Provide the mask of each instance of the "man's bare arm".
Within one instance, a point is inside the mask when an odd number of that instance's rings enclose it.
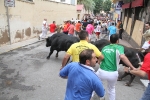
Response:
[[[144,77],[148,74],[144,71],[139,69],[130,70],[127,66],[126,68],[125,66],[124,71],[132,74],[135,75],[142,77]]]
[[[98,58],[98,64],[100,64],[100,63],[104,58],[105,57],[101,54]]]
[[[70,55],[66,53],[63,59],[62,64],[62,68],[66,65],[68,60],[71,55]]]
[[[128,59],[124,54],[121,54],[120,57],[121,60],[128,66],[132,69],[136,69],[135,68]]]

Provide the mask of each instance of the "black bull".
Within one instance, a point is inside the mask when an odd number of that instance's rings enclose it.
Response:
[[[51,46],[49,56],[48,54],[47,58],[48,60],[55,49],[57,51],[56,56],[57,58],[58,56],[58,52],[61,51],[67,51],[68,49],[71,45],[72,44],[79,41],[80,40],[76,37],[69,36],[61,33],[56,33],[58,34],[55,34],[52,36],[48,38],[47,37],[46,43],[47,41],[46,46],[47,47]],[[134,67],[136,68],[140,67],[139,66],[138,62],[139,64],[142,60],[143,62],[144,57],[143,53],[136,49],[124,46],[124,50],[125,54]],[[103,47],[111,43],[107,40],[103,39],[95,42],[92,43],[101,51]],[[135,77],[136,76],[129,73],[126,73],[126,71],[123,75],[118,78],[118,80],[120,80],[121,81],[125,76],[130,75],[130,80],[125,84],[128,86],[130,86]],[[129,67],[121,61],[120,60],[120,64],[124,65],[122,66],[126,66]]]
[[[48,60],[55,49],[57,51],[56,56],[57,58],[58,56],[58,52],[61,51],[67,51],[72,44],[76,42],[79,42],[79,38],[72,36],[67,35],[62,33],[57,33],[53,35],[52,36],[47,38],[46,41],[46,47],[47,47],[51,46],[49,55],[47,57]]]

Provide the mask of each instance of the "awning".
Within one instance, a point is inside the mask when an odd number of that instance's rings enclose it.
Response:
[[[79,11],[83,10],[83,5],[77,5],[77,10],[81,10]]]
[[[143,0],[136,0],[132,2],[131,6],[132,8],[137,7],[143,6]]]
[[[127,3],[122,5],[122,9],[130,8],[131,3]]]

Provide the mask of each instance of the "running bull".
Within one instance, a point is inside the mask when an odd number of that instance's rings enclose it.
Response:
[[[50,52],[48,56],[47,57],[48,60],[55,49],[57,51],[56,56],[57,58],[58,56],[58,52],[61,51],[67,51],[72,44],[78,42],[79,42],[79,38],[77,37],[72,36],[61,33],[57,33],[53,35],[52,36],[47,38],[46,41],[46,47],[52,46],[50,48]]]
[[[127,47],[122,45],[124,48],[124,52],[126,56],[135,68],[138,68],[139,67],[139,63],[143,61],[144,57],[144,56],[143,52],[142,52],[137,49],[131,48],[132,47]],[[110,44],[111,43],[107,40],[103,39],[95,42],[92,43],[101,51],[103,47]],[[124,74],[118,78],[118,81],[121,81],[125,76],[130,75],[130,80],[125,84],[128,86],[130,86],[135,77],[135,75],[128,73],[124,72]],[[128,66],[124,63],[122,62],[124,61],[120,61],[120,65],[121,64],[124,66]]]

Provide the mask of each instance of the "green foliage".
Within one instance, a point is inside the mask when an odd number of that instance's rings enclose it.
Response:
[[[110,11],[111,5],[111,1],[109,0],[77,0],[77,4],[83,4],[85,9],[86,10],[95,12],[93,13],[95,14],[100,13],[100,11],[104,10],[104,11],[108,12],[106,11]]]
[[[94,14],[100,13],[100,11],[102,11],[103,4],[103,0],[94,0],[94,1],[96,5],[95,4]]]
[[[110,11],[111,5],[111,1],[109,0],[105,0],[103,4],[103,10],[106,12]]]
[[[85,9],[85,10],[92,11],[94,10],[95,6],[95,2],[92,0],[77,0],[77,4],[83,4]]]

